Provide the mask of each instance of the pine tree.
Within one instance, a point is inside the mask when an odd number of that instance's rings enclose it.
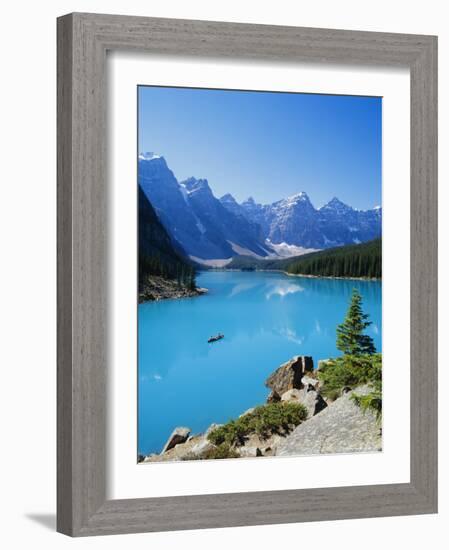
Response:
[[[351,355],[355,356],[367,354],[373,354],[377,352],[373,341],[371,337],[363,333],[366,328],[372,324],[367,320],[369,316],[362,311],[362,298],[357,289],[353,289],[350,305],[345,318],[344,322],[337,327],[337,348],[345,355]]]

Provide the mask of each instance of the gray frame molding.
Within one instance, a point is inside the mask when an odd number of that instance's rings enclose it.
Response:
[[[429,36],[318,29],[74,13],[58,18],[58,443],[57,530],[75,536],[236,526],[429,513],[437,512],[437,37]],[[107,257],[106,100],[106,51],[123,50],[181,55],[404,66],[411,70],[411,483],[352,487],[119,500],[106,501],[106,444],[107,304],[106,271]]]

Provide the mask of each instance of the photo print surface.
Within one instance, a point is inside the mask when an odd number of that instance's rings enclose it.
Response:
[[[379,97],[142,86],[138,87],[138,344],[138,437],[137,460],[142,466],[151,462],[273,457],[382,451],[382,397],[382,101]]]

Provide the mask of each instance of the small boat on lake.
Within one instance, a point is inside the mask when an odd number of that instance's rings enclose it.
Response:
[[[212,336],[208,339],[208,343],[212,343],[220,340],[224,338],[224,335],[220,333],[218,335]]]

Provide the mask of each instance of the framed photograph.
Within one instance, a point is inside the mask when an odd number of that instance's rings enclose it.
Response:
[[[73,536],[220,527],[430,513],[437,509],[437,38],[425,36],[74,13],[58,20],[58,531]]]

